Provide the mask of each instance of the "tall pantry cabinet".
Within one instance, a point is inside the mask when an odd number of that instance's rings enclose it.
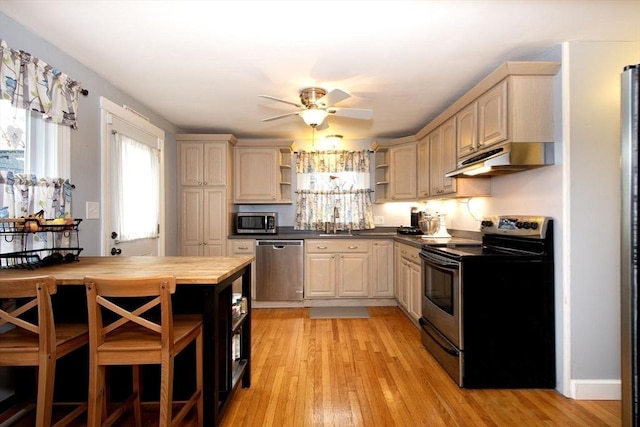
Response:
[[[178,165],[180,214],[180,254],[184,256],[225,256],[227,251],[227,237],[231,230],[233,209],[233,149],[237,139],[231,134],[178,134],[176,138],[178,145]]]

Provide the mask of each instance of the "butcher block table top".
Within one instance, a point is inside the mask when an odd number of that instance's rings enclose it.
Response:
[[[243,256],[223,257],[194,257],[172,256],[157,257],[149,256],[108,256],[106,257],[80,257],[79,261],[38,268],[33,270],[13,269],[6,269],[0,270],[0,276],[8,278],[15,278],[39,275],[50,275],[56,278],[57,284],[82,284],[85,276],[92,275],[101,275],[126,276],[130,275],[141,276],[171,274],[176,277],[177,284],[219,284],[251,263],[255,258]]]

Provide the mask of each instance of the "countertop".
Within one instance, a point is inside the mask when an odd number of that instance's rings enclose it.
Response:
[[[230,239],[246,239],[269,240],[296,240],[319,239],[390,239],[417,247],[420,247],[428,241],[420,235],[397,234],[397,227],[380,227],[370,230],[355,230],[350,234],[340,231],[336,233],[322,233],[318,231],[298,230],[294,230],[293,227],[279,227],[277,234],[234,234],[229,236]],[[449,230],[450,234],[455,237],[463,238],[472,240],[481,241],[481,236],[480,232],[475,232],[459,230]]]
[[[38,268],[34,270],[12,269],[2,270],[2,276],[8,278],[38,275],[51,275],[55,277],[58,284],[82,284],[85,276],[90,275],[107,275],[112,276],[174,274],[178,284],[219,284],[253,262],[253,257],[187,257],[113,256],[106,257],[80,257],[78,261],[74,262]]]

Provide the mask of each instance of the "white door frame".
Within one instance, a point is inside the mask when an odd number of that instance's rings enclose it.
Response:
[[[108,187],[111,181],[110,147],[112,117],[115,116],[144,132],[158,138],[160,149],[160,200],[159,221],[160,225],[158,242],[158,256],[165,256],[165,184],[164,161],[164,148],[165,134],[163,130],[155,126],[134,112],[122,107],[103,97],[100,97],[101,131],[101,200],[100,247],[102,256],[110,256],[111,242],[110,230],[106,225],[111,223],[111,193]]]

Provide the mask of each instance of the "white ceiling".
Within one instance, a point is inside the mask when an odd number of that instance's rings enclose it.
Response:
[[[617,41],[640,40],[640,0],[512,0],[492,1],[472,0],[382,1],[224,1],[0,0],[0,11],[46,39],[186,132],[232,133],[239,137],[309,138],[312,130],[296,115],[268,123],[261,119],[295,110],[294,106],[257,97],[264,94],[297,102],[300,89],[311,86],[342,89],[353,96],[336,106],[374,109],[373,121],[329,117],[329,128],[318,134],[342,134],[346,138],[379,138],[412,135],[505,60],[533,60],[564,41]]]

